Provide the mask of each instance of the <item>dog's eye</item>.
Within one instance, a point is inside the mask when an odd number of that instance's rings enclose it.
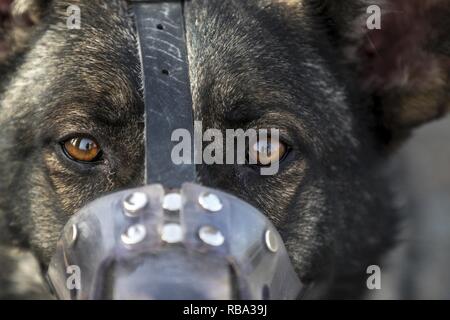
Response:
[[[259,139],[257,142],[250,146],[248,157],[251,164],[256,164],[262,166],[268,166],[275,162],[280,161],[284,158],[287,153],[288,148],[285,144],[281,142],[276,139],[272,139],[272,137],[267,137],[269,138]]]
[[[96,141],[91,138],[85,137],[74,137],[63,142],[62,146],[67,155],[72,159],[76,161],[85,162],[93,162],[98,160],[101,154],[101,149]]]

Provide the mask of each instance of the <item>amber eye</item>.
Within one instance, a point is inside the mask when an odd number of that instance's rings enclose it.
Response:
[[[250,146],[249,155],[249,160],[250,164],[256,164],[262,166],[268,166],[275,162],[282,160],[287,153],[287,146],[281,142],[276,139],[272,139],[272,136],[267,138],[260,138],[257,142]]]
[[[75,137],[70,139],[63,142],[62,146],[68,156],[72,159],[76,161],[87,162],[92,162],[97,161],[101,153],[101,149],[96,141],[90,138],[86,137]]]

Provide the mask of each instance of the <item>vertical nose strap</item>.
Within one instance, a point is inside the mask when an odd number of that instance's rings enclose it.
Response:
[[[160,183],[169,188],[179,188],[182,183],[196,181],[195,165],[191,159],[190,163],[175,164],[171,156],[173,148],[179,141],[171,141],[172,133],[178,129],[182,129],[191,136],[191,150],[193,154],[193,113],[185,32],[183,10],[183,1],[136,1],[131,1],[133,8],[138,37],[143,76],[146,127],[145,131],[146,145],[146,184]]]

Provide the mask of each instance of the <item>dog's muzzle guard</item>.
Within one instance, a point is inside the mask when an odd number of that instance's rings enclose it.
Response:
[[[290,299],[297,298],[301,287],[280,237],[273,225],[255,208],[231,195],[187,182],[180,190],[167,192],[161,185],[157,184],[120,192],[95,200],[74,216],[67,225],[58,244],[57,252],[52,260],[48,274],[57,296],[64,299]],[[71,264],[79,268],[81,281],[79,290],[67,283],[69,276],[66,271]]]
[[[88,204],[69,220],[58,243],[48,271],[48,280],[56,296],[62,299],[296,299],[303,287],[292,266],[282,240],[275,228],[263,214],[242,200],[223,192],[195,184],[196,173],[194,164],[175,165],[171,159],[172,144],[171,135],[174,130],[183,128],[193,133],[193,117],[182,1],[130,1],[133,8],[135,23],[138,35],[144,83],[144,95],[146,123],[146,187],[122,191],[102,197]]]

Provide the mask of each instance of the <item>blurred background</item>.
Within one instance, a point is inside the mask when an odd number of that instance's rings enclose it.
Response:
[[[401,212],[404,217],[402,232],[399,245],[389,254],[381,266],[381,290],[374,290],[368,298],[375,299],[450,299],[450,116],[442,120],[431,123],[416,130],[411,138],[395,155],[391,160],[388,171],[395,178],[394,186],[398,196],[396,200],[403,207]]]

